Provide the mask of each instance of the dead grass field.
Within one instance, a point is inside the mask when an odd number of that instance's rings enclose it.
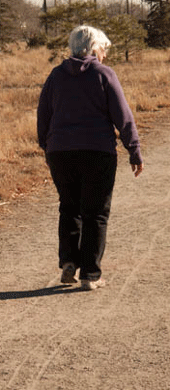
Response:
[[[51,64],[48,60],[50,54],[48,50],[43,47],[39,49],[29,50],[25,48],[25,45],[21,45],[19,50],[14,45],[12,48],[12,55],[0,53],[0,107],[1,111],[0,152],[0,203],[23,196],[31,191],[37,191],[51,181],[49,173],[44,161],[43,153],[38,146],[37,142],[36,125],[36,111],[39,97],[43,83],[53,67],[59,64],[64,57],[67,57],[68,52],[61,51],[55,61]],[[133,112],[139,131],[142,147],[147,143],[147,135],[155,122],[159,122],[168,115],[168,109],[170,106],[170,90],[169,86],[170,72],[170,50],[163,51],[148,49],[135,55],[131,58],[129,63],[120,63],[114,66],[111,61],[106,62],[109,66],[113,66],[123,87],[128,102]]]

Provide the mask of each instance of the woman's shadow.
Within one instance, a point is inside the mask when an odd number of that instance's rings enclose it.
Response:
[[[20,299],[24,298],[28,298],[53,295],[65,294],[69,294],[83,291],[80,287],[76,287],[72,288],[72,285],[68,284],[64,284],[66,285],[57,285],[54,287],[40,289],[36,290],[20,291],[14,291],[0,292],[0,300]]]

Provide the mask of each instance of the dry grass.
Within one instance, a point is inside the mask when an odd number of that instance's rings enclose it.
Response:
[[[133,111],[134,115],[137,119],[142,120],[142,117],[135,113],[142,112],[150,112],[150,119],[157,117],[151,112],[158,112],[161,108],[170,106],[170,92],[169,88],[170,70],[170,51],[147,50],[141,53],[141,57],[139,62],[134,59],[132,63],[124,66],[119,65],[115,67],[118,74],[119,78],[123,85],[125,94],[130,105]]]
[[[32,191],[38,190],[51,179],[47,168],[44,162],[43,152],[39,148],[37,143],[36,126],[36,112],[38,100],[42,85],[52,68],[61,62],[63,55],[69,54],[61,52],[53,64],[49,63],[48,59],[50,55],[48,50],[43,47],[37,50],[26,50],[22,44],[19,51],[14,45],[13,50],[13,55],[5,54],[0,54],[0,97],[1,119],[0,146],[0,160],[1,164],[0,175],[1,182],[0,191],[0,202],[21,196]],[[114,68],[123,87],[126,97],[133,112],[137,123],[142,142],[145,142],[145,136],[155,121],[160,121],[163,117],[167,116],[167,108],[170,107],[170,91],[169,87],[170,71],[170,51],[146,50],[141,53],[133,57],[129,63],[125,63],[117,64]],[[111,62],[107,61],[109,65],[112,66]]]

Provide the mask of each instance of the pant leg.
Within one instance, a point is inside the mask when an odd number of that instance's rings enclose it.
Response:
[[[80,279],[97,280],[101,275],[101,260],[104,252],[106,240],[107,226],[110,211],[112,194],[115,178],[117,163],[117,157],[118,156],[103,152],[84,152],[84,162],[81,166],[83,171],[82,172],[81,202],[80,209],[82,220],[82,233],[80,251]]]
[[[80,192],[81,194],[79,175],[76,168],[77,164],[77,158],[76,153],[67,151],[69,152],[54,152],[47,155],[47,162],[50,168],[51,174],[55,185],[59,194],[60,200],[60,205],[59,210],[60,214],[59,221],[59,226],[58,230],[59,234],[59,267],[62,268],[65,263],[69,262],[73,262],[78,269],[80,265],[80,249],[81,231],[81,227],[82,223],[80,213]]]

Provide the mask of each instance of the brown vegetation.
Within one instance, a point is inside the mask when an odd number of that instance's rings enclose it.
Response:
[[[0,97],[1,119],[0,146],[0,178],[1,182],[0,191],[0,203],[7,200],[21,196],[32,191],[37,191],[48,182],[51,180],[48,170],[44,162],[44,156],[37,143],[36,124],[36,111],[39,97],[42,85],[52,68],[61,62],[62,58],[68,55],[68,50],[60,51],[52,64],[48,61],[49,55],[49,51],[44,47],[34,50],[26,50],[25,45],[20,45],[19,51],[15,45],[12,47],[13,55],[5,54],[0,54]],[[153,123],[167,115],[167,109],[170,105],[170,93],[169,89],[170,69],[170,51],[144,50],[133,57],[129,63],[120,63],[114,66],[116,72],[123,87],[127,99],[135,117],[142,143],[145,144],[146,140],[146,136]],[[107,64],[112,67],[113,64],[108,58]]]

